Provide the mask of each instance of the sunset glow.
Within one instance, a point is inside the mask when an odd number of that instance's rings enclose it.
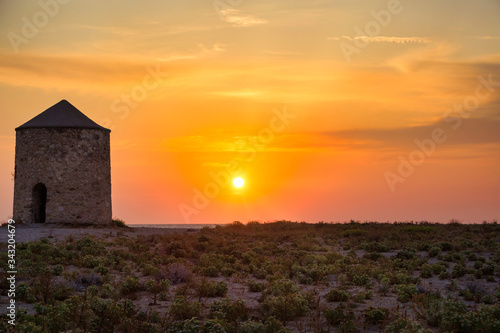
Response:
[[[238,177],[233,180],[233,184],[236,188],[240,188],[244,186],[244,180],[242,178]]]
[[[472,1],[350,1],[249,0],[241,1],[185,1],[60,1],[51,14],[35,0],[0,2],[0,109],[2,114],[0,145],[1,220],[12,217],[15,128],[64,98],[97,123],[111,130],[112,214],[130,223],[228,223],[234,221],[290,219],[294,221],[413,220],[481,222],[500,218],[500,24],[500,2],[496,0]]]

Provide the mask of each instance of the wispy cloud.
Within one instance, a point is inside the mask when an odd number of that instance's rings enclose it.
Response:
[[[203,44],[198,44],[198,45],[203,52],[204,53],[214,53],[223,52],[226,50],[226,46],[225,45],[220,43],[216,43],[211,46],[207,46]]]
[[[389,43],[406,44],[426,44],[432,42],[430,38],[424,37],[404,37],[382,36],[376,36],[372,37],[368,36],[358,36],[354,37],[344,36],[339,37],[328,37],[329,40],[341,40],[343,39],[352,41],[359,40],[363,42]]]
[[[288,51],[284,51],[266,50],[262,50],[263,53],[267,53],[268,54],[281,56],[286,55],[298,55],[301,53]]]
[[[233,90],[231,91],[220,91],[212,92],[212,94],[217,95],[232,97],[250,98],[261,95],[264,93],[262,91],[250,90]]]
[[[474,36],[470,38],[476,39],[485,40],[500,40],[500,36]]]
[[[238,10],[233,8],[229,8],[221,11],[222,16],[225,21],[235,26],[242,27],[246,27],[255,25],[264,24],[268,23],[268,21],[263,19],[258,18],[252,15],[247,15],[243,14]]]

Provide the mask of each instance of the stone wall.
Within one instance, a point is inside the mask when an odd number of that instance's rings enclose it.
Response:
[[[110,131],[98,129],[66,128],[28,128],[16,130],[16,141],[14,205],[14,220],[29,223],[34,223],[34,214],[33,189],[35,185],[41,183],[45,185],[47,190],[46,203],[46,223],[106,224],[111,222],[112,217],[111,198],[110,141]]]

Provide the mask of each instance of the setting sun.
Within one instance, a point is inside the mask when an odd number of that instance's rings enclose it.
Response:
[[[243,187],[244,183],[244,180],[240,177],[238,177],[233,180],[233,184],[236,188],[240,188]]]

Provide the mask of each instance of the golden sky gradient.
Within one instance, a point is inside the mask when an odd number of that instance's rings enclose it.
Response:
[[[359,220],[425,220],[445,222],[453,218],[469,223],[500,218],[500,1],[446,0],[441,1],[379,0],[297,1],[230,0],[94,1],[61,0],[17,1],[0,0],[0,148],[1,220],[12,216],[15,128],[64,98],[99,124],[111,129],[113,214],[129,223],[227,223],[233,221],[290,219],[309,222]],[[233,177],[244,177],[246,183],[240,190],[231,185]]]

